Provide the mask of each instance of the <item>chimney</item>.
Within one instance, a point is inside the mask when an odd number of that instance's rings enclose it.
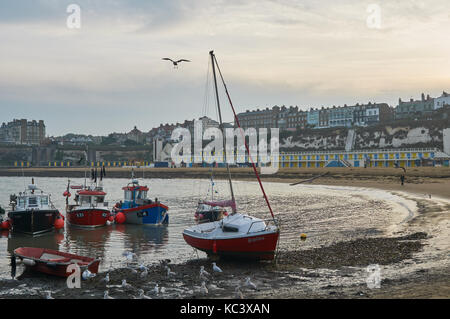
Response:
[[[425,96],[423,92],[422,95],[422,101],[425,101]]]

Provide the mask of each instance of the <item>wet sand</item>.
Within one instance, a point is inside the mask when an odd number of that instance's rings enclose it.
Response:
[[[148,265],[150,273],[144,278],[140,278],[141,270],[117,269],[110,272],[111,282],[107,284],[101,280],[107,273],[101,273],[95,278],[82,282],[82,289],[67,289],[65,280],[39,275],[24,274],[20,280],[3,280],[0,298],[45,298],[44,291],[53,291],[53,298],[102,298],[106,289],[113,298],[134,298],[138,296],[138,288],[151,298],[235,298],[235,290],[238,285],[243,285],[247,276],[257,287],[257,291],[245,286],[240,287],[244,298],[440,298],[450,298],[450,204],[440,198],[450,199],[450,170],[446,168],[425,168],[408,171],[405,186],[400,186],[398,170],[380,169],[356,170],[345,175],[345,170],[337,169],[326,177],[314,180],[310,184],[347,186],[384,189],[416,201],[418,209],[413,217],[405,222],[394,236],[383,235],[333,243],[319,248],[294,251],[280,251],[275,262],[252,263],[221,260],[217,260],[218,265],[223,269],[223,273],[213,273],[210,259],[197,259],[194,254],[192,261],[181,264],[168,264],[172,271],[177,274],[167,279],[166,270],[160,265]],[[285,176],[264,177],[266,181],[281,182],[288,184],[317,175],[318,171],[301,172],[284,171]],[[369,288],[367,283],[368,273],[366,267],[375,263],[381,267],[381,288]],[[201,264],[211,275],[208,280],[198,277]],[[153,289],[157,283],[165,292],[155,295]],[[208,294],[203,294],[200,288],[204,279],[208,289]],[[120,286],[123,279],[133,286],[130,290]],[[203,176],[203,170],[197,171],[197,178]],[[139,266],[135,263],[129,266],[135,269]],[[247,176],[238,179],[251,179]],[[239,173],[247,175],[246,170]]]

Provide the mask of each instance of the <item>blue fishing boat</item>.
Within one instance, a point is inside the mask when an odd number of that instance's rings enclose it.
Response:
[[[138,180],[133,178],[131,182],[127,186],[123,187],[124,195],[124,200],[116,204],[113,210],[115,211],[115,222],[121,224],[125,223],[130,224],[144,224],[161,225],[169,223],[168,206],[165,205],[159,202],[157,198],[154,200],[147,198],[149,188],[146,186],[140,186]]]

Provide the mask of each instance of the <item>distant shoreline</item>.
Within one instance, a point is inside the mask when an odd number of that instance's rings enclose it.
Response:
[[[407,169],[405,185],[400,185],[400,176],[404,171],[400,169],[389,168],[282,168],[274,175],[261,175],[263,182],[277,182],[290,184],[306,180],[324,173],[329,172],[326,176],[315,179],[307,184],[322,185],[349,186],[359,187],[376,188],[391,191],[403,191],[423,195],[437,196],[450,199],[450,169],[446,167],[421,167]],[[139,178],[143,176],[148,179],[152,178],[165,179],[209,179],[211,175],[211,168],[134,168],[135,176]],[[84,178],[84,168],[23,168],[0,168],[0,177],[41,177]],[[256,181],[252,168],[231,168],[231,175],[234,180],[249,181]],[[131,175],[131,168],[107,168],[107,178],[120,178],[129,179]],[[226,169],[216,167],[213,171],[215,179],[227,179]]]

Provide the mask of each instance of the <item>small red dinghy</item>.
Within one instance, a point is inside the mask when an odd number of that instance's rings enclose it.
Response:
[[[14,250],[14,255],[20,259],[26,267],[32,270],[52,275],[63,277],[67,277],[72,273],[67,273],[67,267],[72,264],[76,264],[80,267],[81,273],[87,269],[92,273],[97,273],[100,261],[99,259],[72,254],[50,249],[26,247],[21,247]]]

